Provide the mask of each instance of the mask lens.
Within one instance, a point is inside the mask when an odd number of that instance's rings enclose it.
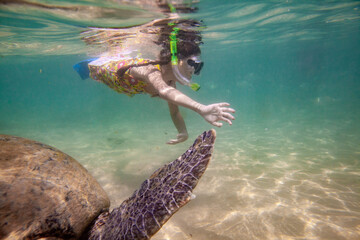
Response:
[[[203,62],[195,62],[194,60],[190,59],[187,60],[188,65],[194,68],[195,69],[194,74],[198,75],[200,72],[204,64]]]

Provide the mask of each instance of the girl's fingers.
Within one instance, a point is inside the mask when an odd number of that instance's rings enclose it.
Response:
[[[235,117],[229,113],[224,113],[223,112],[222,117],[233,120],[235,119]]]
[[[231,108],[222,108],[221,110],[225,112],[228,112],[235,113],[235,110]]]
[[[228,118],[222,117],[219,119],[226,122],[230,125],[232,125],[232,123]]]

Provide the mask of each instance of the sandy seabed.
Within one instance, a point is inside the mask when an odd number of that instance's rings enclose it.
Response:
[[[153,238],[155,240],[169,239],[173,240],[194,239],[198,240],[279,239],[341,239],[351,240],[360,239],[360,161],[359,138],[355,132],[343,132],[339,134],[337,124],[329,122],[317,127],[293,122],[275,123],[255,124],[217,128],[217,138],[213,157],[207,170],[194,192],[197,197],[175,214]],[[15,134],[38,140],[56,147],[72,156],[84,165],[99,182],[110,196],[112,207],[116,207],[139,187],[142,181],[149,177],[153,171],[181,155],[201,132],[212,126],[201,123],[189,126],[190,137],[187,142],[173,146],[165,145],[166,141],[175,136],[175,132],[170,123],[142,125],[139,132],[136,123],[120,124],[116,123],[100,126],[87,126],[61,129],[51,128],[41,133],[33,129],[11,131]]]

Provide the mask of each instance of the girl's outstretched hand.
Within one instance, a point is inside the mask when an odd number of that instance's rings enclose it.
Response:
[[[215,126],[220,127],[224,124],[219,122],[220,121],[224,121],[232,125],[231,119],[232,120],[236,119],[235,118],[231,113],[235,113],[235,110],[231,108],[226,107],[231,105],[228,103],[216,103],[214,104],[213,104],[201,107],[199,112],[200,114],[206,121]]]

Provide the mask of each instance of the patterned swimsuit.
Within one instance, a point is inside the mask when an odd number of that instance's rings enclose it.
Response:
[[[120,77],[118,77],[117,72],[120,68],[127,66],[131,66],[138,64],[151,62],[150,61],[142,58],[124,59],[104,58],[100,58],[89,63],[90,77],[96,81],[104,83],[114,90],[120,93],[123,93],[129,96],[132,96],[136,94],[143,93],[146,86],[146,83],[143,81],[135,79],[130,73],[131,67]]]

